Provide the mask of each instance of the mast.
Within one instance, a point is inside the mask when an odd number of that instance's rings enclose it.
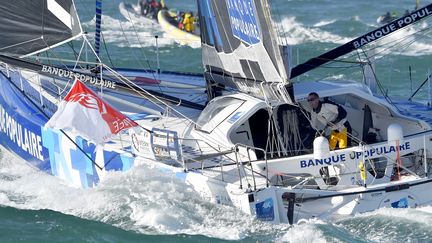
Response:
[[[349,42],[345,44],[327,52],[317,57],[312,58],[307,61],[303,63],[298,65],[291,70],[291,79],[318,67],[328,62],[362,47],[365,45],[375,41],[394,32],[419,21],[432,15],[432,4],[427,5],[427,6],[417,10],[407,15],[397,19],[391,22]]]
[[[99,57],[100,43],[101,25],[102,6],[102,0],[96,0],[96,17],[95,36],[95,51],[97,56]],[[98,61],[98,60],[99,59],[95,60]]]

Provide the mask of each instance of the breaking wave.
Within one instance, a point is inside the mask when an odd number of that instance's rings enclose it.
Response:
[[[283,29],[284,36],[289,44],[294,45],[300,44],[306,42],[310,42],[333,43],[342,44],[347,42],[351,40],[351,38],[344,37],[319,29],[320,28],[306,26],[299,22],[297,22],[295,17],[284,17],[278,25],[279,28]],[[332,24],[329,21],[326,25]]]
[[[198,235],[227,240],[255,239],[261,241],[279,236],[288,226],[284,225],[276,226],[261,222],[231,207],[213,204],[206,201],[198,195],[187,185],[178,181],[172,176],[146,166],[139,166],[128,172],[113,172],[108,174],[98,187],[91,189],[74,188],[66,184],[63,180],[39,171],[29,166],[26,162],[16,158],[2,148],[1,152],[2,158],[0,162],[0,205],[29,210],[43,210],[48,209],[90,220],[94,220],[112,225],[122,229],[148,235],[175,235],[179,234]]]

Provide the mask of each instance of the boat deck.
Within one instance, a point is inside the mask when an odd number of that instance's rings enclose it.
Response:
[[[399,109],[402,114],[411,117],[417,118],[422,120],[428,123],[428,124],[432,125],[432,108],[431,104],[425,104],[417,102],[409,101],[397,101],[393,103],[396,105],[395,106]]]

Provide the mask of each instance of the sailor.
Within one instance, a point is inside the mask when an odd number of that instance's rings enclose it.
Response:
[[[184,16],[183,23],[183,28],[188,32],[194,32],[195,28],[195,19],[192,13],[191,12],[187,12]]]
[[[390,12],[386,12],[386,13],[383,19],[383,22],[390,21],[391,17],[392,19]]]
[[[330,149],[334,150],[334,149],[338,148],[340,149],[345,148],[350,145],[351,140],[348,136],[348,134],[351,134],[351,127],[347,119],[347,113],[345,109],[341,106],[332,102],[328,101],[321,102],[318,93],[313,92],[308,95],[308,103],[312,109],[311,114],[311,126],[318,131],[319,130],[325,130],[330,127],[331,131],[329,141]],[[322,129],[318,129],[323,126],[325,127]]]
[[[184,29],[184,25],[183,24],[185,13],[181,11],[179,11],[178,13],[177,11],[176,19],[178,24],[178,28],[182,30]]]
[[[152,17],[153,19],[157,19],[157,15],[159,11],[161,8],[160,2],[155,0],[151,0],[149,3],[149,9],[148,16]]]
[[[139,3],[141,15],[146,16],[149,10],[149,0],[139,0]]]

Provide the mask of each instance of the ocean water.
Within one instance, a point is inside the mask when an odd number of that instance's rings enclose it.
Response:
[[[186,185],[177,183],[176,179],[143,166],[137,167],[126,173],[111,172],[104,182],[94,189],[82,189],[72,187],[61,180],[36,170],[2,149],[0,156],[0,242],[248,242],[426,242],[432,240],[432,207],[423,207],[412,209],[383,209],[334,221],[314,220],[304,221],[291,227],[287,225],[273,225],[259,221],[230,207],[208,203]],[[334,0],[272,0],[271,3],[281,40],[292,45],[294,63],[300,63],[342,44],[377,27],[376,18],[387,11],[396,11],[400,13],[415,7],[415,0],[350,1]],[[114,66],[153,69],[157,68],[155,40],[157,36],[161,70],[202,73],[200,43],[182,46],[152,24],[130,23],[118,11],[119,0],[103,1],[103,38],[106,48],[102,45],[101,52],[104,61]],[[429,29],[431,23],[427,22],[392,36],[388,41],[396,43],[408,32],[421,32],[412,45],[387,49],[378,45],[379,54],[376,61],[377,75],[386,92],[391,96],[408,97],[426,77],[431,64],[432,42]],[[337,79],[359,79],[361,73],[356,65],[351,65],[340,71],[331,66],[310,73],[293,81],[300,82],[324,78]],[[90,39],[94,36],[94,0],[75,0],[84,27]],[[165,0],[170,8],[196,10],[195,0]],[[427,99],[427,90],[419,91],[419,97]],[[74,43],[75,48],[79,49],[79,43]]]

